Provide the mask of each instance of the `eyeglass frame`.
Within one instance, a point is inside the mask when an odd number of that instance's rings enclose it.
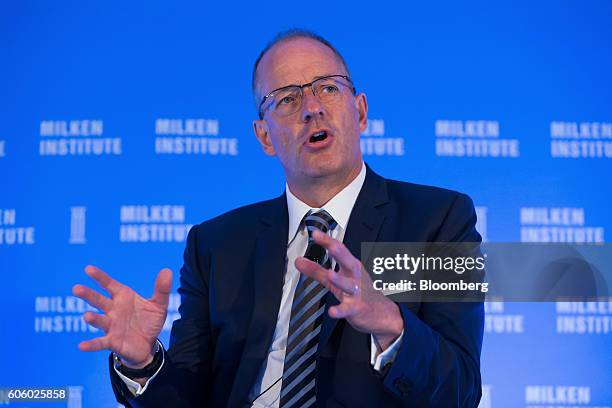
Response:
[[[302,85],[294,84],[288,85],[275,89],[264,96],[258,108],[259,117],[262,121],[263,115],[261,109],[264,103],[277,92],[283,90],[287,88],[297,87],[301,89],[302,95],[302,99],[304,94],[304,87],[312,87],[313,83],[321,80],[326,79],[338,77],[345,79],[350,84],[350,88],[352,88],[352,94],[356,96],[356,89],[351,78],[347,75],[336,74],[334,75],[329,75],[320,77],[308,83]],[[318,97],[313,91],[314,95]],[[266,109],[269,109],[269,105]]]

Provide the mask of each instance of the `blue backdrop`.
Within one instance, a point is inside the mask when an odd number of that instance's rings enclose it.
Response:
[[[479,230],[488,241],[567,242],[604,242],[609,240],[612,160],[612,4],[607,1],[571,2],[447,2],[385,6],[378,2],[321,4],[280,2],[101,2],[95,3],[22,1],[4,5],[0,14],[1,61],[0,68],[0,263],[3,284],[0,305],[1,386],[71,386],[70,407],[115,407],[103,353],[79,353],[77,342],[99,335],[81,321],[84,304],[71,296],[71,286],[78,282],[92,285],[81,269],[92,263],[149,297],[155,275],[164,265],[173,268],[176,291],[186,228],[232,208],[278,195],[285,186],[278,160],[263,155],[250,126],[256,115],[250,91],[251,68],[262,47],[279,31],[295,26],[312,29],[327,37],[345,55],[357,88],[368,95],[371,121],[361,141],[367,163],[385,177],[457,189],[470,195],[477,205]],[[484,393],[481,407],[612,406],[612,304],[530,304],[488,303],[482,362]],[[162,338],[166,344],[179,299],[173,296],[168,324]]]

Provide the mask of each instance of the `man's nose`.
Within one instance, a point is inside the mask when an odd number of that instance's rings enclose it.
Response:
[[[308,89],[303,89],[303,96],[301,116],[302,121],[308,122],[314,118],[312,117],[319,117],[324,116],[324,107],[318,97],[314,95],[312,88],[308,86]]]

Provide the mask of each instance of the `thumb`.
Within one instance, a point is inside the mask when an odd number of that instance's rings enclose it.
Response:
[[[154,291],[151,301],[165,308],[166,309],[168,305],[169,299],[169,295],[171,290],[172,282],[172,271],[167,268],[163,268],[158,274],[155,282]]]

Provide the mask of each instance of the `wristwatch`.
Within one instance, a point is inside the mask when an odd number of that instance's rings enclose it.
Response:
[[[131,379],[148,378],[152,377],[157,372],[163,361],[163,347],[161,347],[159,340],[155,341],[153,361],[141,369],[136,369],[130,368],[124,365],[119,355],[113,352],[114,366],[120,373]]]

